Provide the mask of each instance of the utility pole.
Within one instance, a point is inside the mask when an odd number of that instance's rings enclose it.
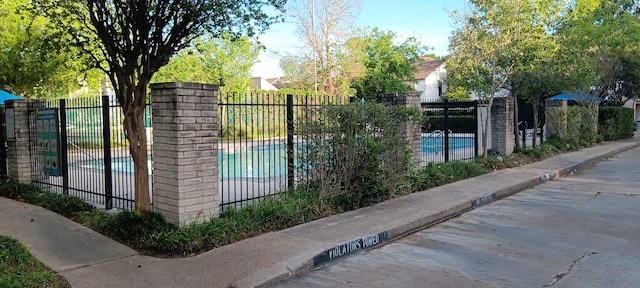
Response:
[[[311,15],[312,24],[313,42],[313,46],[314,46],[312,50],[314,51],[313,57],[314,71],[314,90],[316,94],[318,92],[317,73],[317,54],[316,56],[317,50],[316,52],[317,45],[315,23],[315,0],[312,0]]]

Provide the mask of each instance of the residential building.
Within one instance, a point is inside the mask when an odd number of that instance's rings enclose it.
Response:
[[[447,74],[444,61],[427,57],[424,57],[422,62],[417,65],[418,70],[415,76],[415,82],[410,84],[414,90],[421,92],[420,98],[422,102],[433,102],[441,99],[441,95],[445,93],[447,90],[446,80]]]
[[[268,81],[268,80],[261,77],[253,77],[252,80],[251,89],[263,90],[272,91],[278,90],[279,89],[272,84]]]

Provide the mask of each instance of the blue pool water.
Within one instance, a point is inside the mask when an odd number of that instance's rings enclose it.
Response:
[[[422,153],[438,153],[444,151],[444,138],[436,137],[422,137]],[[469,148],[474,147],[474,137],[449,137],[449,149],[452,150],[452,149]]]
[[[287,172],[287,158],[286,145],[269,145],[267,146],[254,147],[247,150],[237,151],[233,153],[229,153],[220,151],[218,155],[219,178],[262,178],[286,176]]]
[[[255,147],[246,150],[242,150],[231,152],[219,151],[218,157],[219,179],[235,178],[265,178],[286,176],[287,170],[287,159],[286,146],[283,144],[279,145],[271,145]],[[443,138],[428,138],[422,137],[422,153],[440,153],[443,149]],[[112,170],[119,172],[133,173],[133,165],[130,157],[122,157],[112,159]],[[474,143],[473,137],[450,137],[449,144],[450,149],[455,149],[473,147]],[[77,165],[84,168],[103,169],[103,164],[97,161],[88,160],[90,161],[81,161]]]

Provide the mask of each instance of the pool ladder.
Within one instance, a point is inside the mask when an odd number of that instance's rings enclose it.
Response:
[[[434,130],[434,131],[428,134],[425,138],[427,139],[431,138],[436,139],[440,138],[443,140],[439,142],[436,142],[440,144],[426,145],[427,148],[431,148],[437,152],[434,153],[438,154],[438,151],[444,151],[444,133],[446,132],[439,130]],[[448,130],[448,133],[450,134],[454,133],[450,130]],[[436,149],[439,148],[441,149]]]

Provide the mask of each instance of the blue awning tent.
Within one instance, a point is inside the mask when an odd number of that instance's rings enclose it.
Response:
[[[580,94],[570,94],[562,93],[549,98],[550,99],[556,100],[560,100],[577,101],[575,102],[582,101],[597,101],[602,102],[603,100],[602,98],[589,94],[590,95]]]
[[[24,98],[16,95],[14,95],[3,90],[0,90],[0,105],[4,105],[4,102],[7,100],[18,99],[22,99]]]

